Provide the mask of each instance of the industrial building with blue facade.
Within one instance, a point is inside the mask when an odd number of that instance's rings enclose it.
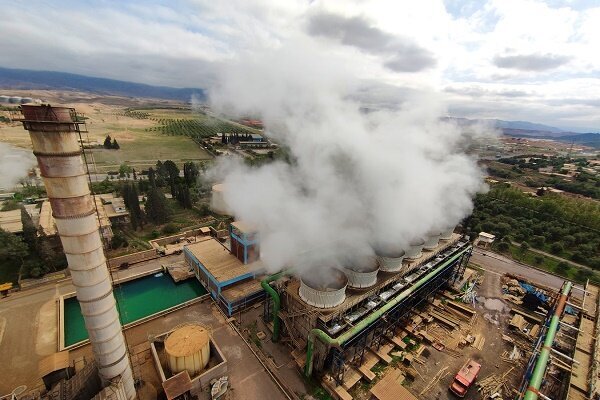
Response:
[[[229,237],[231,245],[231,250],[224,246],[221,242],[214,238],[208,237],[184,248],[185,259],[193,270],[197,278],[208,291],[216,302],[229,317],[263,298],[265,294],[258,280],[254,278],[264,272],[263,265],[259,260],[258,239],[256,232],[242,222],[237,221],[232,223],[229,228]]]

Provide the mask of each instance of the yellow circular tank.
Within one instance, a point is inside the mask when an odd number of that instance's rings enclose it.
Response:
[[[205,368],[209,361],[210,355],[210,343],[208,331],[203,327],[196,325],[188,325],[177,329],[171,333],[165,341],[164,344],[169,366],[174,375],[187,369],[190,376],[193,376]]]

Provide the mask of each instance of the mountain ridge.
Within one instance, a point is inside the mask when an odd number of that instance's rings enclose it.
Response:
[[[112,79],[93,77],[84,75],[52,71],[41,71],[21,69],[15,69],[0,67],[0,87],[8,89],[30,90],[39,89],[50,89],[79,90],[93,93],[111,95],[119,95],[129,97],[139,97],[172,100],[177,100],[189,102],[194,95],[201,101],[206,99],[205,90],[198,88],[176,88],[164,86],[157,86]]]

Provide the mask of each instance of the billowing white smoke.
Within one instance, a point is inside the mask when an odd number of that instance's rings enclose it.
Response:
[[[236,218],[255,226],[260,234],[261,258],[271,271],[290,265],[301,269],[321,265],[339,264],[349,257],[372,254],[372,246],[393,249],[405,248],[413,240],[456,224],[472,211],[472,196],[483,188],[482,175],[474,159],[463,153],[464,138],[456,127],[439,119],[446,111],[435,95],[429,93],[405,99],[400,111],[361,112],[359,103],[351,95],[360,82],[327,50],[300,41],[295,47],[287,46],[264,53],[252,55],[224,70],[218,85],[209,92],[212,105],[217,111],[262,117],[268,133],[275,141],[288,147],[293,159],[291,164],[279,161],[252,169],[238,160],[222,160],[215,169],[216,179],[225,183],[224,199]]]
[[[19,180],[26,177],[29,169],[35,165],[35,159],[30,150],[21,149],[8,144],[0,142],[0,189],[2,189],[10,191],[17,185]]]

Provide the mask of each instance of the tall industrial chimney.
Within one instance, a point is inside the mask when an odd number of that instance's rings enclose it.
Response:
[[[44,182],[74,285],[101,378],[106,382],[122,381],[128,399],[135,399],[136,395],[131,367],[121,326],[99,231],[94,200],[91,195],[86,173],[86,167],[83,163],[79,141],[80,123],[74,108],[61,107],[22,105],[22,123],[29,132],[33,147]]]

